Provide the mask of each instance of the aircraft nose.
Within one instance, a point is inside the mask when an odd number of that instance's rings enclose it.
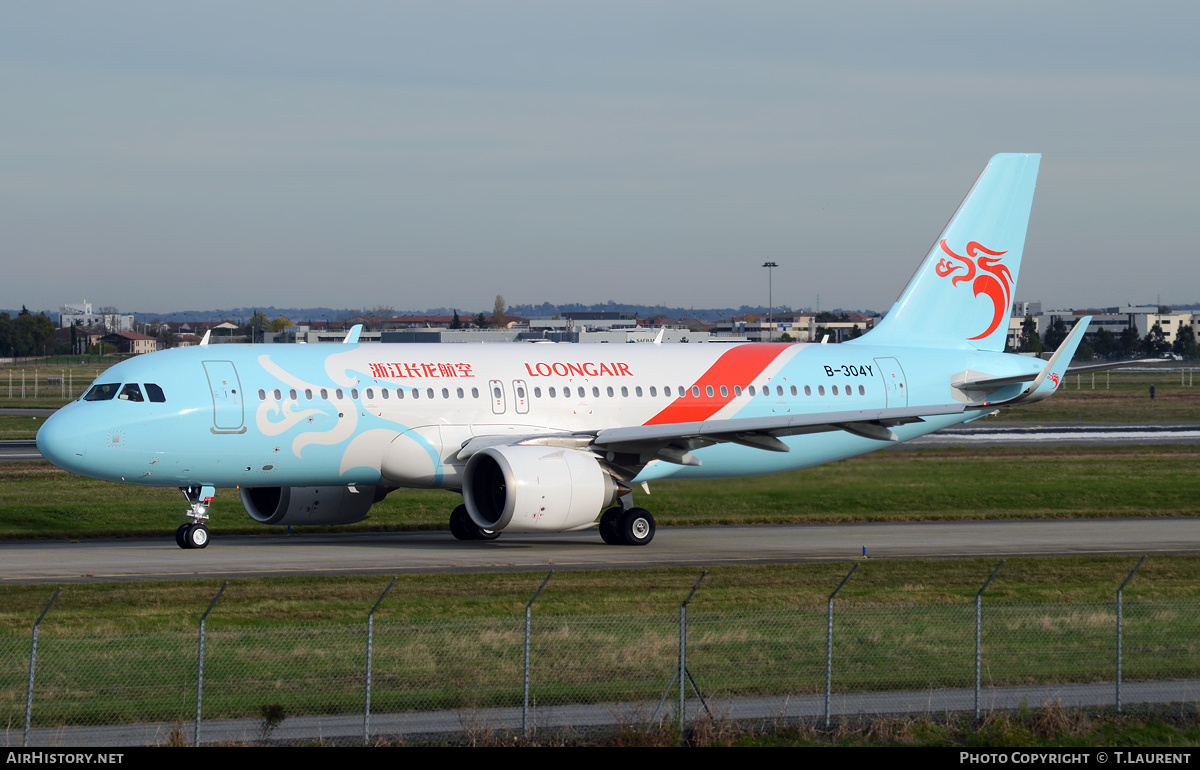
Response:
[[[49,417],[37,433],[36,443],[40,453],[53,464],[63,469],[75,471],[84,460],[86,436],[86,426],[82,418],[78,415],[67,414],[60,410]]]

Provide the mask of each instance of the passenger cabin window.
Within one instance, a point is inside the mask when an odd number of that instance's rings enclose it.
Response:
[[[142,402],[144,399],[140,388],[136,383],[125,384],[118,397],[119,399],[137,402]]]
[[[266,397],[266,395],[265,390],[259,388],[258,392],[258,396],[260,400],[261,401],[265,401]]]
[[[274,399],[277,401],[282,400],[282,394],[279,389],[275,389],[273,392]]]
[[[157,403],[163,403],[166,401],[164,392],[161,387],[153,383],[146,383],[145,386],[146,394],[150,402]]]

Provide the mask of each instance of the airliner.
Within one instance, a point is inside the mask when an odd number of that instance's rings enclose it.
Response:
[[[885,318],[867,334],[841,344],[358,344],[356,329],[343,344],[205,344],[137,356],[108,368],[81,397],[50,416],[37,435],[38,448],[53,464],[79,475],[127,484],[179,487],[189,504],[175,538],[181,548],[205,548],[209,513],[217,488],[237,489],[247,514],[268,525],[342,525],[362,520],[382,497],[400,488],[439,488],[463,496],[449,515],[450,532],[460,540],[487,540],[509,533],[596,529],[609,545],[646,545],[656,535],[654,517],[634,502],[634,491],[657,480],[749,477],[809,467],[861,454],[984,416],[996,409],[1045,399],[1056,390],[1091,318],[1081,319],[1049,360],[1003,353],[1040,159],[1039,154],[998,154],[985,168]]]

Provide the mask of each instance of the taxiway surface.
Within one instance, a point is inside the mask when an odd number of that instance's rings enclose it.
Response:
[[[1010,557],[1028,555],[1200,553],[1200,518],[1091,519],[868,523],[766,526],[662,527],[649,547],[605,546],[595,532],[503,536],[495,542],[460,542],[443,532],[228,536],[216,534],[208,549],[180,550],[170,535],[154,539],[116,539],[77,541],[0,542],[0,583],[203,578],[303,574],[361,574],[543,569],[604,568],[771,563],[861,559],[864,547],[868,558]]]

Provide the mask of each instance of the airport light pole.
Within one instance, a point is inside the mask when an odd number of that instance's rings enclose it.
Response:
[[[769,336],[769,341],[773,341],[773,307],[772,284],[772,271],[774,267],[778,267],[777,263],[773,261],[768,261],[761,266],[768,269],[769,308],[768,332]]]

